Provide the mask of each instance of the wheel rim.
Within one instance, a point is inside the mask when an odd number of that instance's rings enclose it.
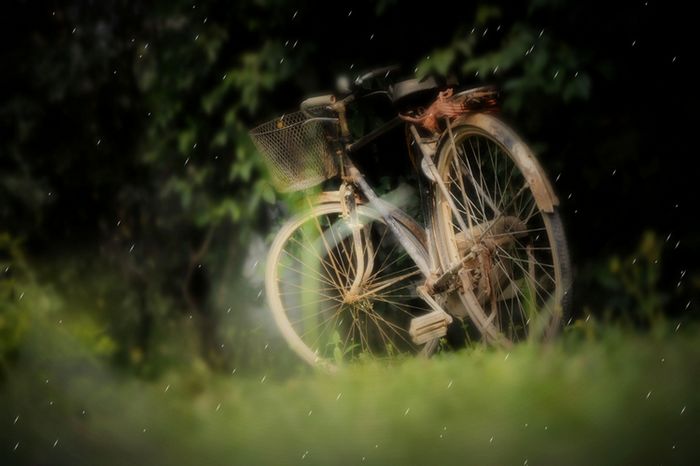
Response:
[[[393,236],[390,230],[374,211],[362,206],[358,207],[356,220],[341,218],[339,204],[318,207],[291,220],[278,235],[268,256],[267,279],[267,297],[277,324],[293,350],[308,362],[332,368],[345,361],[363,357],[381,358],[416,352],[421,349],[412,343],[407,331],[412,317],[426,313],[430,309],[416,296],[415,287],[422,278],[419,270]],[[359,242],[353,235],[353,227],[359,235]]]
[[[476,314],[477,327],[481,332],[509,342],[532,338],[547,338],[553,334],[561,319],[562,280],[559,260],[549,215],[541,212],[528,183],[520,170],[515,153],[522,144],[510,141],[511,152],[502,142],[478,127],[467,126],[454,131],[456,156],[449,141],[446,156],[440,158],[438,169],[467,228],[466,232],[459,227],[459,223],[445,202],[438,206],[439,227],[441,235],[441,261],[445,264],[453,264],[471,253],[469,277],[479,305],[469,309]]]

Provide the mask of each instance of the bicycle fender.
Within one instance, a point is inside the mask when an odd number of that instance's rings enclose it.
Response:
[[[553,212],[555,206],[559,206],[559,201],[549,180],[539,162],[531,150],[514,131],[499,119],[492,115],[480,113],[458,117],[452,123],[453,130],[458,127],[464,125],[475,127],[485,132],[496,140],[514,155],[516,165],[522,171],[531,190],[536,203],[541,211],[549,213]],[[438,143],[438,154],[442,154],[444,150],[449,150],[451,144],[449,131],[444,131]]]

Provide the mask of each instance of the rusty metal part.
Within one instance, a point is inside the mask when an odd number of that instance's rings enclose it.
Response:
[[[505,216],[492,221],[488,221],[475,225],[470,229],[461,231],[455,234],[455,238],[460,256],[464,256],[482,241],[487,242],[487,247],[492,250],[497,246],[503,247],[511,242],[513,238],[518,238],[525,235],[526,227],[521,220],[513,216]]]
[[[402,114],[399,115],[403,120],[423,127],[434,134],[440,132],[439,123],[443,118],[448,118],[453,119],[468,114],[476,112],[487,113],[497,111],[496,90],[492,88],[481,88],[470,91],[466,91],[455,95],[452,88],[449,88],[444,91],[441,91],[435,101],[426,109],[418,111],[418,115],[414,116]]]

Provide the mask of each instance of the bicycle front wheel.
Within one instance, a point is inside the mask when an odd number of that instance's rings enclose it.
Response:
[[[342,216],[340,203],[318,205],[288,221],[275,238],[267,259],[266,276],[267,299],[276,323],[291,348],[308,363],[332,369],[345,362],[363,357],[384,358],[420,352],[422,348],[412,342],[408,330],[411,318],[431,311],[416,293],[415,288],[425,280],[415,263],[407,254],[379,214],[368,206],[358,205],[355,217]],[[415,229],[399,224],[419,251],[426,255],[424,242]]]
[[[555,206],[546,213],[538,203],[537,195],[542,195],[543,184],[539,185],[540,192],[536,194],[532,179],[536,177],[547,185],[546,177],[531,152],[518,136],[497,118],[487,115],[475,115],[452,128],[452,141],[446,140],[438,154],[437,170],[458,212],[453,212],[444,196],[439,193],[435,211],[436,241],[441,263],[446,268],[460,262],[464,263],[468,271],[461,284],[470,290],[459,294],[465,313],[485,340],[508,344],[528,338],[547,339],[556,333],[563,319],[568,302],[568,292],[571,281],[569,255],[560,218]]]

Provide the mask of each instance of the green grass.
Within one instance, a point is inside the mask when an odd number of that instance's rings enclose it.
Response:
[[[432,359],[409,359],[388,367],[373,363],[348,368],[333,376],[301,370],[292,376],[260,367],[260,373],[213,374],[199,364],[146,381],[117,371],[89,351],[67,331],[52,330],[49,324],[33,326],[17,359],[1,383],[0,463],[5,464],[365,464],[568,464],[698,464],[700,351],[698,328],[684,328],[677,332],[662,327],[644,335],[609,327],[602,331],[590,326],[568,332],[551,347],[519,345],[509,353],[481,348],[439,355]]]

